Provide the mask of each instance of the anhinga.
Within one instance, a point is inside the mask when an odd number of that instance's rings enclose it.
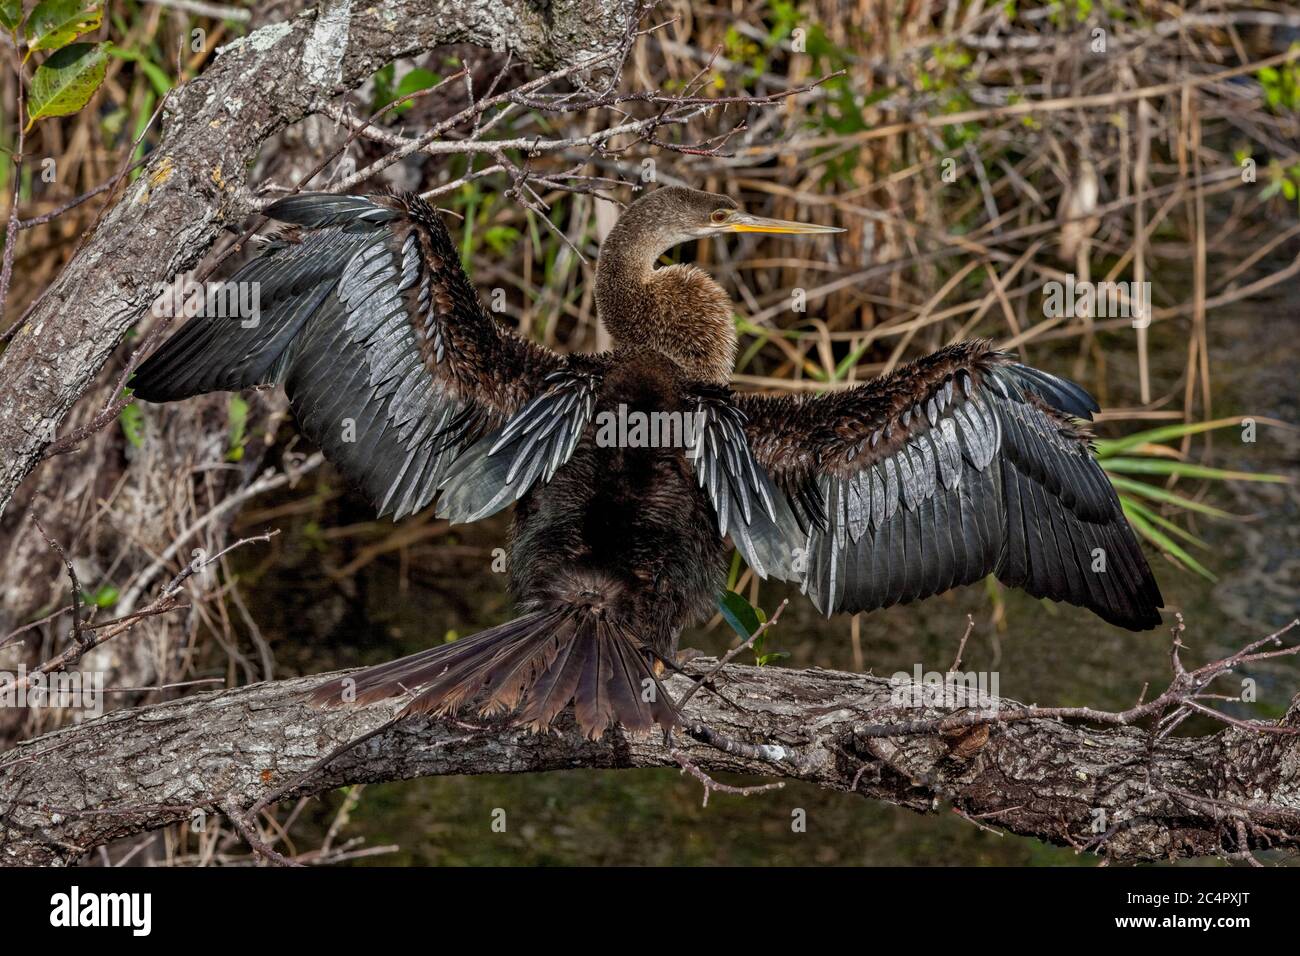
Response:
[[[728,388],[736,342],[730,299],[713,280],[694,265],[656,266],[664,251],[690,240],[736,232],[811,234],[841,230],[747,216],[730,197],[663,186],[628,207],[600,250],[595,293],[598,315],[616,344],[608,353],[559,355],[515,335],[485,312],[440,218],[419,197],[298,195],[275,202],[268,214],[297,227],[232,280],[260,283],[261,315],[256,323],[203,316],[191,320],[140,367],[133,384],[137,397],[156,402],[268,383],[283,383],[301,428],[383,513],[405,516],[439,499],[438,512],[455,523],[477,520],[515,504],[510,577],[523,616],[488,631],[356,674],[357,701],[416,693],[406,712],[444,712],[472,703],[488,712],[511,711],[526,726],[545,729],[571,702],[581,730],[594,737],[615,722],[635,731],[678,719],[658,679],[661,663],[674,661],[679,632],[711,614],[727,563],[727,535],[758,575],[799,582],[821,612],[860,612],[922,598],[993,575],[1007,585],[1090,609],[1109,622],[1138,631],[1159,624],[1160,592],[1110,483],[1092,457],[1085,425],[1098,406],[1083,389],[975,341],[952,345],[855,389],[802,398],[737,395]],[[700,424],[693,447],[611,447],[595,435],[598,414],[619,408],[646,413],[677,412]],[[344,682],[334,681],[317,692],[317,701],[340,700]]]

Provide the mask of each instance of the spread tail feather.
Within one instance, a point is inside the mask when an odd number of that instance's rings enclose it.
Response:
[[[344,702],[368,703],[417,691],[399,715],[454,713],[470,703],[482,714],[516,712],[516,722],[536,731],[544,731],[571,702],[581,731],[594,740],[614,723],[634,732],[648,731],[655,723],[668,730],[680,721],[671,699],[651,668],[642,644],[626,627],[587,605],[565,605],[529,614],[461,640],[399,659],[323,685],[312,694],[312,702],[319,705]]]

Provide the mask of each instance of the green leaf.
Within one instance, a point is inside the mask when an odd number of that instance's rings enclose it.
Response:
[[[396,68],[394,63],[390,63],[376,71],[372,78],[373,86],[372,112],[377,112],[385,106],[392,102],[394,98],[392,83]]]
[[[144,421],[141,409],[133,403],[125,406],[119,414],[119,420],[124,436],[130,445],[139,449],[143,445]]]
[[[37,69],[30,85],[28,100],[28,130],[40,119],[72,114],[84,107],[104,79],[107,63],[107,55],[102,44],[77,43],[55,52]]]
[[[229,440],[226,461],[237,462],[242,460],[247,439],[246,431],[249,407],[246,401],[237,394],[232,394],[229,400],[228,405]]]
[[[755,608],[741,595],[733,591],[723,591],[719,597],[719,610],[723,617],[743,640],[747,640],[761,624]]]
[[[96,0],[43,0],[32,12],[26,24],[26,33],[28,44],[28,55],[39,50],[56,50],[64,47],[78,36],[98,28],[102,24],[103,6]]]
[[[515,227],[500,225],[496,225],[487,228],[482,234],[482,241],[496,253],[502,256],[509,252],[520,238],[520,232]]]
[[[133,161],[137,161],[143,157],[146,151],[146,145],[143,141],[145,131],[150,122],[157,97],[152,90],[145,90],[141,102],[131,141],[138,143],[133,155]],[[145,171],[139,167],[130,172],[130,181],[134,182],[139,176],[143,175]]]
[[[104,609],[113,607],[117,602],[120,596],[120,592],[115,586],[105,585],[97,589],[94,593],[82,592],[82,602]]]
[[[441,77],[431,71],[421,68],[415,68],[406,73],[398,83],[393,99],[400,99],[421,90],[430,88],[441,81]],[[414,104],[404,103],[395,108],[394,112],[401,112]]]
[[[18,27],[22,19],[22,5],[21,0],[0,0],[0,26],[16,36]]]
[[[390,63],[386,73],[382,70],[375,74],[373,106],[376,112],[397,100],[416,92],[433,86],[440,82],[442,78],[431,71],[423,68],[415,68],[406,73],[394,88],[392,84],[394,72]],[[393,108],[389,114],[399,114],[411,108],[415,104],[407,102]]]

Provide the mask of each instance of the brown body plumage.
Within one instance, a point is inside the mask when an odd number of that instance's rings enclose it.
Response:
[[[1077,603],[1124,627],[1146,628],[1158,622],[1159,591],[1079,424],[1096,407],[1079,386],[1018,364],[982,343],[956,345],[854,390],[805,399],[737,397],[728,387],[736,343],[730,300],[707,274],[691,266],[655,267],[661,253],[682,242],[727,232],[814,233],[835,230],[749,217],[730,199],[681,188],[660,188],[629,208],[602,247],[596,282],[597,313],[616,343],[608,354],[560,356],[517,338],[487,315],[458,265],[454,245],[434,211],[414,197],[291,197],[269,211],[308,230],[302,241],[278,246],[240,275],[263,282],[264,321],[252,329],[195,319],[146,362],[134,382],[138,396],[154,401],[266,382],[284,382],[304,431],[384,511],[406,514],[439,499],[439,512],[454,521],[474,521],[516,503],[510,576],[523,616],[495,629],[323,686],[315,697],[325,703],[414,693],[407,712],[441,712],[471,705],[544,729],[571,703],[579,726],[592,736],[617,723],[635,731],[679,720],[657,676],[657,665],[673,661],[680,631],[711,614],[727,561],[727,536],[757,573],[799,582],[823,612],[865,610],[922,597],[993,574],[1034,594]],[[700,427],[694,442],[663,445],[602,441],[604,415],[665,414]],[[1111,557],[1108,575],[1089,571],[1097,547]],[[338,426],[353,421],[355,441]]]

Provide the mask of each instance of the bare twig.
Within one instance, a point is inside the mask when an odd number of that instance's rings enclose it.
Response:
[[[82,632],[81,609],[81,597],[82,589],[73,565],[62,546],[46,532],[39,520],[33,517],[33,523],[50,548],[58,555],[64,565],[71,583],[72,595],[72,635],[76,644],[81,645],[86,642]]]
[[[1210,682],[1244,663],[1300,654],[1300,645],[1281,647],[1281,637],[1300,625],[1300,620],[1294,620],[1279,630],[1246,646],[1229,657],[1206,664],[1192,671],[1183,669],[1178,653],[1182,618],[1179,613],[1171,654],[1174,677],[1167,689],[1156,698],[1120,712],[1108,712],[1089,707],[1000,706],[994,710],[970,710],[937,718],[905,721],[887,724],[863,724],[855,729],[855,735],[864,738],[923,736],[991,724],[1004,724],[1035,719],[1076,720],[1105,725],[1129,726],[1152,715],[1180,722],[1192,709],[1225,723],[1257,732],[1290,736],[1300,735],[1300,728],[1255,721],[1241,721],[1197,703],[1195,699]],[[1268,644],[1278,646],[1279,650],[1259,651]]]
[[[676,709],[680,712],[701,687],[705,685],[736,657],[752,646],[770,628],[776,624],[789,601],[785,598],[767,621],[762,622],[746,639],[725,654],[712,669],[697,679],[695,684],[676,702]]]
[[[747,786],[732,786],[721,783],[710,776],[689,760],[685,754],[673,748],[669,753],[681,767],[683,773],[688,773],[700,782],[703,787],[702,806],[707,807],[710,793],[717,792],[741,796],[748,796],[760,793],[784,788],[784,782]]]

